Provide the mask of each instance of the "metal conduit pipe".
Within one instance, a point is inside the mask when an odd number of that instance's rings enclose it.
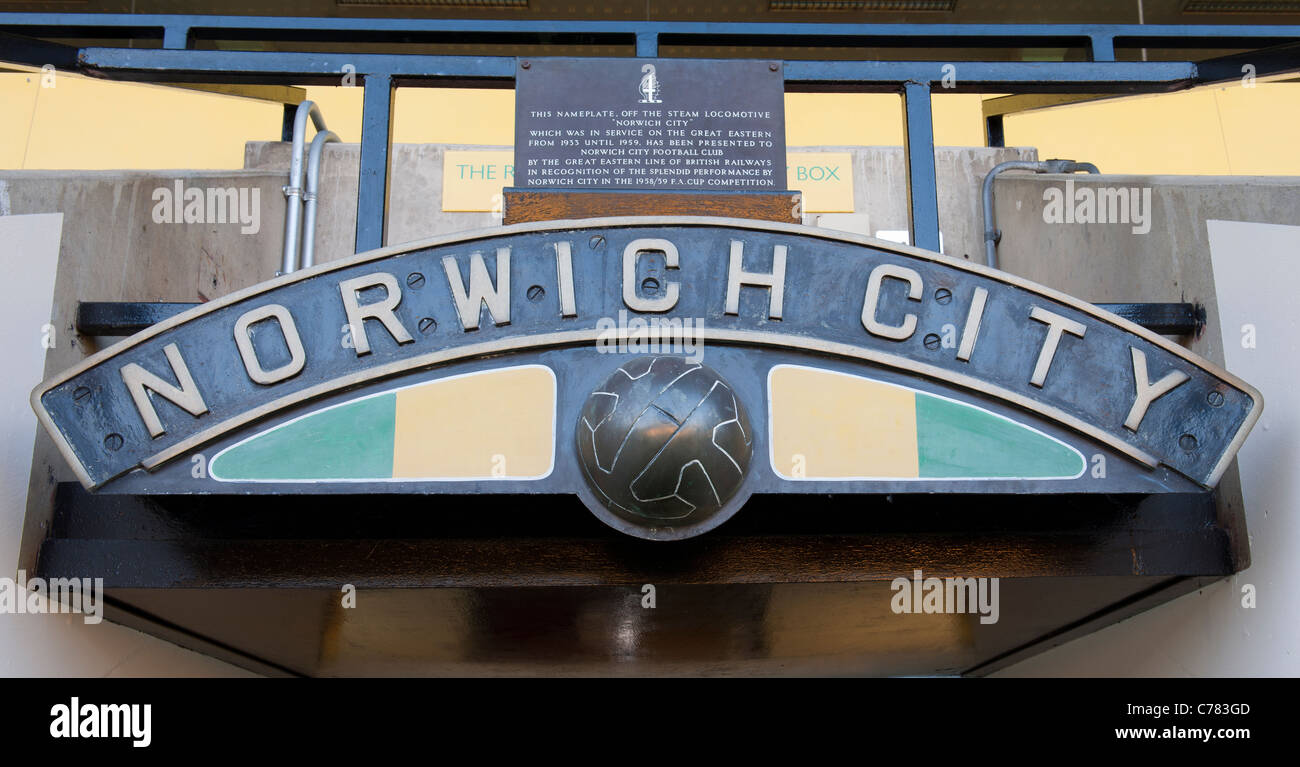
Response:
[[[311,143],[306,173],[306,188],[303,197],[305,203],[303,217],[300,268],[308,268],[314,265],[314,251],[320,168],[324,145],[328,143],[341,141],[334,132],[327,130],[319,130]]]
[[[310,118],[318,132],[327,130],[325,122],[317,105],[308,99],[299,105],[295,114],[290,166],[289,183],[283,189],[286,199],[286,215],[284,245],[282,255],[281,273],[286,274],[296,270],[298,261],[302,206],[303,160],[306,126],[306,122]]]
[[[998,164],[985,176],[982,185],[982,199],[984,226],[984,235],[987,265],[997,269],[997,245],[1001,238],[1001,231],[996,228],[993,207],[993,182],[1000,173],[1011,170],[1024,170],[1039,173],[1071,173],[1083,171],[1093,174],[1100,173],[1093,163],[1083,163],[1062,159],[1050,159],[1042,161],[1009,161]]]

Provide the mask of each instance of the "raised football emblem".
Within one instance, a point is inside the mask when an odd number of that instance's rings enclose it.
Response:
[[[586,478],[597,497],[611,512],[628,521],[650,527],[694,525],[719,512],[741,485],[752,456],[752,434],[746,414],[734,390],[711,368],[676,356],[638,357],[620,367],[590,395],[581,413],[576,431],[577,447]]]

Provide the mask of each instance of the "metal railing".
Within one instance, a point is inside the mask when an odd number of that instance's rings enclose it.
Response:
[[[1007,171],[1017,170],[1038,173],[1068,174],[1082,171],[1093,174],[1100,172],[1096,165],[1086,162],[1077,162],[1066,159],[1050,159],[1042,161],[1027,161],[1015,160],[1002,162],[992,168],[983,179],[981,186],[981,205],[983,218],[986,265],[992,268],[998,268],[997,252],[996,248],[1002,237],[1002,231],[996,227],[993,190],[994,182],[998,176]]]
[[[786,90],[843,90],[899,93],[902,98],[911,241],[922,248],[939,249],[939,227],[931,98],[935,93],[1072,94],[1107,95],[1169,92],[1242,77],[1246,67],[1255,78],[1300,70],[1300,26],[1177,25],[885,24],[432,20],[63,13],[0,13],[0,59],[38,66],[47,63],[106,78],[162,83],[340,84],[343,77],[354,76],[364,90],[355,247],[359,252],[383,246],[389,185],[395,87],[513,86],[516,55],[439,55],[335,51],[219,50],[203,47],[222,40],[254,45],[468,43],[537,55],[548,46],[622,45],[628,55],[653,58],[668,46],[676,53],[691,47],[760,46],[811,49],[927,48],[987,49],[1076,47],[1090,60],[1057,61],[786,59]],[[1117,50],[1138,48],[1149,50],[1235,50],[1231,54],[1189,61],[1118,61]],[[118,46],[72,46],[57,42],[57,38],[124,41]],[[1000,145],[1002,111],[987,118],[989,144]],[[140,41],[162,47],[126,47]]]
[[[318,169],[320,154],[318,143],[328,139],[323,137],[335,136],[327,127],[320,109],[314,102],[308,100],[299,104],[295,111],[292,135],[290,164],[288,184],[283,188],[286,199],[285,230],[282,254],[281,273],[288,274],[300,268],[304,261],[303,248],[308,247],[303,240],[304,219],[303,210],[304,194],[303,190],[306,123],[310,120],[315,126],[317,133],[311,145],[311,157],[307,167]],[[310,191],[311,226],[307,228],[305,237],[308,242],[314,241],[315,189]]]

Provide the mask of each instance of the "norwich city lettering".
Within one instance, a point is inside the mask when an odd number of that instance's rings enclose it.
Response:
[[[748,375],[764,376],[764,354],[801,354],[851,361],[939,382],[1037,414],[1122,453],[1150,470],[1165,465],[1202,486],[1213,486],[1258,416],[1262,400],[1250,386],[1169,342],[1081,301],[968,262],[874,240],[800,227],[723,219],[667,218],[528,224],[398,246],[305,270],[203,305],[101,352],[34,391],[33,407],[86,486],[95,487],[135,468],[152,469],[254,421],[369,382],[474,360],[508,360],[511,354],[555,350],[573,365],[606,365],[604,354],[647,352],[698,355],[704,346],[745,350]]]
[[[248,310],[235,321],[231,341],[237,347],[249,380],[266,387],[294,378],[308,362],[293,312],[284,305],[271,303]],[[510,247],[500,247],[494,252],[494,280],[482,253],[471,253],[468,278],[453,256],[443,256],[441,262],[463,332],[477,330],[484,305],[493,323],[502,326],[511,324]],[[349,325],[356,355],[361,358],[372,351],[366,320],[374,320],[399,344],[410,344],[415,338],[394,312],[404,297],[397,277],[383,270],[338,282],[336,288]],[[119,372],[151,437],[158,438],[167,432],[148,392],[165,399],[197,418],[209,410],[179,347],[174,342],[163,349],[176,385],[134,363],[123,365]],[[880,264],[871,271],[861,303],[861,325],[866,334],[896,342],[908,340],[916,333],[918,317],[909,311],[898,321],[883,320],[877,308],[886,280],[905,285],[908,299],[919,302],[926,286],[917,270],[895,264]],[[670,279],[662,296],[645,297],[635,279],[638,259],[645,253],[664,253],[667,272],[681,273],[679,248],[667,238],[644,238],[631,241],[622,252],[622,299],[629,311],[663,313],[676,307],[682,282]],[[788,246],[774,246],[772,272],[754,272],[743,269],[744,242],[731,240],[724,313],[737,315],[741,288],[761,288],[768,291],[768,319],[783,320]],[[1132,385],[1123,427],[1137,433],[1151,404],[1187,381],[1189,375],[1173,370],[1151,382],[1144,351],[1130,346]],[[1033,387],[1045,387],[1065,334],[1086,340],[1087,326],[1040,306],[1034,306],[1023,320],[1045,324],[1049,328],[1027,380]],[[976,352],[982,323],[988,308],[988,290],[976,286],[969,296],[970,308],[960,334],[956,358],[968,362]],[[274,322],[290,353],[290,361],[268,370],[253,346],[251,331],[256,324]],[[578,318],[570,241],[553,243],[559,285],[561,317]],[[363,303],[360,294],[378,288],[383,297]]]

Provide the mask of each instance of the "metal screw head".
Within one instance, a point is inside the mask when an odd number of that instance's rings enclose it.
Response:
[[[641,284],[642,291],[647,294],[654,294],[658,292],[660,287],[660,284],[658,280],[652,277],[646,277]]]
[[[1222,392],[1215,390],[1209,392],[1207,396],[1207,401],[1210,406],[1215,407],[1220,407],[1224,404],[1225,398]]]
[[[406,284],[413,289],[417,289],[423,286],[425,279],[422,273],[418,272],[413,272],[406,277]]]
[[[419,320],[417,326],[421,333],[429,333],[436,330],[437,324],[433,318],[429,317],[424,317]]]
[[[533,285],[528,288],[526,293],[528,300],[535,302],[539,301],[544,297],[545,293],[544,288],[539,285]]]
[[[931,333],[926,335],[923,340],[923,343],[926,349],[933,350],[940,348],[941,343],[941,339],[939,335]]]
[[[529,61],[525,60],[521,62],[521,68],[525,69],[529,69],[531,67],[531,63]]]
[[[116,451],[122,447],[124,441],[122,435],[115,433],[111,433],[104,438],[104,447],[110,451]]]
[[[91,394],[91,390],[87,387],[83,386],[77,386],[73,393],[74,401],[79,404],[82,404],[87,401]]]
[[[594,250],[601,250],[605,245],[605,238],[601,235],[595,235],[590,238],[589,243],[590,248]]]
[[[945,305],[951,302],[952,298],[952,291],[946,288],[938,288],[935,293],[935,298],[936,302],[942,305]]]
[[[778,71],[779,67],[778,63],[772,62],[774,63],[769,63],[769,70],[773,72]]]
[[[1196,449],[1198,445],[1198,440],[1193,434],[1183,434],[1179,439],[1179,446],[1186,451],[1191,451]]]

